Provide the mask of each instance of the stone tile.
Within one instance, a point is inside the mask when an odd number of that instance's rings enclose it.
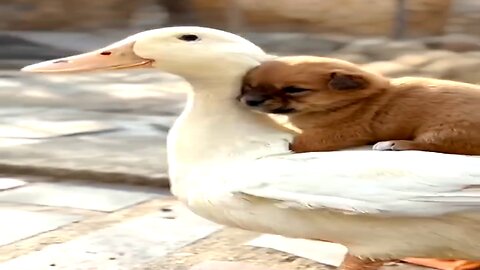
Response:
[[[9,189],[22,186],[26,184],[26,182],[20,179],[16,178],[0,177],[0,191],[3,190]]]
[[[47,246],[41,250],[28,254],[0,264],[0,270],[42,270],[46,269],[77,270],[103,269],[108,270],[129,270],[161,257],[181,247],[205,237],[221,228],[220,226],[194,216],[190,213],[178,213],[176,209],[171,212],[160,212],[133,219],[98,231],[93,232],[70,241],[60,244]]]
[[[21,138],[25,139],[40,138],[46,138],[50,136],[50,135],[47,131],[43,130],[37,130],[26,127],[20,127],[15,125],[9,124],[0,124],[0,136],[4,138]]]
[[[7,117],[16,117],[26,115],[38,115],[38,114],[46,111],[48,109],[36,107],[38,108],[14,107],[3,107],[1,108],[0,109],[0,115],[2,118],[2,120]],[[0,77],[1,79],[2,75],[0,72]]]
[[[118,33],[113,32],[112,34],[106,35],[98,35],[89,33],[77,32],[71,32],[39,31],[9,31],[8,34],[21,39],[36,46],[46,46],[50,48],[54,48],[78,52],[82,52],[97,49],[114,42],[122,38],[122,33],[125,38],[129,33],[122,32]]]
[[[155,122],[150,125],[154,127],[154,128],[162,132],[168,132],[171,127],[172,127],[174,123],[177,118],[177,116],[159,116],[161,117],[156,117]]]
[[[18,106],[29,108],[36,106],[46,108],[79,108],[91,110],[132,109],[146,112],[151,110],[150,106],[156,106],[155,111],[164,111],[174,103],[184,103],[187,91],[190,87],[188,83],[177,76],[153,71],[110,72],[94,74],[72,74],[67,76],[42,74],[29,74],[18,72],[0,71],[0,83],[3,87],[0,93],[0,104],[5,107]]]
[[[36,144],[25,144],[12,147],[0,147],[0,163],[5,164],[25,167],[44,168],[48,171],[65,170],[76,172],[81,176],[84,171],[99,177],[103,174],[114,173],[125,177],[140,177],[156,181],[160,184],[165,184],[167,170],[165,136],[153,128],[146,125],[143,132],[149,134],[134,134],[131,129],[122,129],[122,132],[115,132],[91,135],[59,137],[51,140],[43,140]]]
[[[111,131],[118,128],[109,123],[100,121],[81,120],[73,121],[47,121],[41,120],[19,119],[12,123],[0,125],[0,136],[7,138],[47,138],[79,134],[102,132]]]
[[[78,220],[82,217],[71,215],[41,212],[33,212],[18,210],[0,208],[0,215],[1,219],[0,228],[1,233],[0,236],[0,245],[4,245],[48,231],[53,230],[59,227]]]
[[[265,266],[254,265],[241,262],[219,261],[207,261],[200,263],[191,267],[190,270],[245,270],[274,270],[274,268],[269,268]],[[275,268],[275,270],[280,270],[279,268]]]
[[[294,255],[298,257],[304,258],[326,265],[337,267],[341,264],[347,252],[347,248],[340,244],[314,240],[289,238],[277,235],[263,234],[246,243],[246,245],[257,247],[267,248],[283,252]],[[393,263],[386,263],[382,269],[411,270],[427,270],[432,268],[423,267],[407,263],[391,262]]]
[[[37,139],[32,139],[14,138],[0,138],[0,147],[12,147],[30,144],[34,144],[39,143],[42,141]]]
[[[108,212],[113,211],[139,203],[162,195],[159,193],[143,191],[138,191],[133,187],[121,185],[99,185],[95,186],[76,183],[37,183],[12,190],[8,190],[0,193],[0,202],[7,202],[42,205],[83,209]]]
[[[297,257],[283,252],[279,252],[266,248],[261,248],[244,245],[245,242],[257,236],[257,233],[226,227],[220,231],[206,238],[200,240],[179,250],[169,253],[169,255],[149,263],[145,266],[131,269],[134,270],[186,270],[199,263],[210,260],[221,261],[242,262],[255,265],[273,268],[272,270],[331,270],[332,268],[312,261],[307,259]],[[214,270],[223,270],[221,267]]]
[[[49,59],[63,57],[70,54],[75,52],[69,49],[57,48],[53,48],[45,44],[41,44],[37,42],[29,40],[13,34],[8,34],[3,31],[0,35],[0,37],[2,40],[0,56],[0,59],[26,60],[30,59]]]
[[[264,234],[246,243],[248,245],[273,249],[295,255],[299,257],[306,258],[320,263],[338,267],[342,262],[347,250],[343,245],[328,242],[303,239],[297,239],[289,238],[277,235]]]

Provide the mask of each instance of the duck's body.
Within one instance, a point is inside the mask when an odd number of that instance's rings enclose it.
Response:
[[[376,216],[370,217],[366,215],[358,216],[348,215],[329,210],[281,209],[276,204],[258,197],[247,197],[243,199],[232,199],[225,203],[218,203],[212,204],[211,198],[190,198],[189,207],[199,215],[219,223],[252,231],[283,235],[289,237],[319,240],[344,244],[348,249],[350,254],[360,258],[368,258],[374,260],[388,261],[414,257],[427,258],[460,259],[478,261],[479,240],[477,236],[480,218],[469,215],[457,215],[450,217],[445,217],[438,220],[433,219],[411,218],[386,219]],[[439,231],[449,231],[449,236],[435,233]],[[464,220],[460,224],[457,220]]]
[[[376,152],[368,150],[290,154],[289,145],[293,136],[289,131],[280,128],[267,116],[252,112],[242,107],[235,99],[240,89],[241,79],[246,70],[269,58],[261,49],[249,42],[231,34],[216,30],[191,27],[180,27],[166,30],[156,30],[128,39],[126,44],[118,44],[112,49],[125,51],[137,62],[122,64],[127,67],[147,63],[162,70],[182,76],[194,86],[184,111],[175,123],[168,136],[168,158],[172,192],[197,214],[222,224],[255,231],[280,234],[287,236],[330,241],[346,245],[353,256],[378,260],[400,259],[406,257],[429,257],[480,260],[480,158],[421,152]],[[31,71],[72,71],[76,60],[70,62],[55,61],[26,68]],[[82,58],[98,57],[100,50]]]

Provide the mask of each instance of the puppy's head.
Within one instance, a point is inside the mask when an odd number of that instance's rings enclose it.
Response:
[[[375,94],[389,87],[389,80],[381,75],[369,72],[350,62],[329,58],[306,56],[294,56],[292,57],[280,57],[272,61],[265,62],[247,72],[243,79],[241,93],[238,98],[240,102],[254,110],[266,113],[283,114],[303,113],[321,111],[328,112],[351,103],[358,102]]]

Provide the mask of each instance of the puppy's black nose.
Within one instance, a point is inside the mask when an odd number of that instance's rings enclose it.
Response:
[[[262,96],[244,96],[243,100],[246,105],[253,107],[259,106],[263,104],[267,99],[266,97]]]

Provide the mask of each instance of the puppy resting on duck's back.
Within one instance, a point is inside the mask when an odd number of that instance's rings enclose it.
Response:
[[[336,59],[307,56],[279,57],[273,61],[266,62],[248,72],[244,78],[240,101],[252,109],[266,113],[289,115],[289,121],[303,132],[294,139],[292,150],[296,152],[327,151],[372,144],[375,150],[418,150],[460,154],[480,155],[480,86],[469,84],[443,80],[409,77],[392,79],[367,71],[352,63]]]

